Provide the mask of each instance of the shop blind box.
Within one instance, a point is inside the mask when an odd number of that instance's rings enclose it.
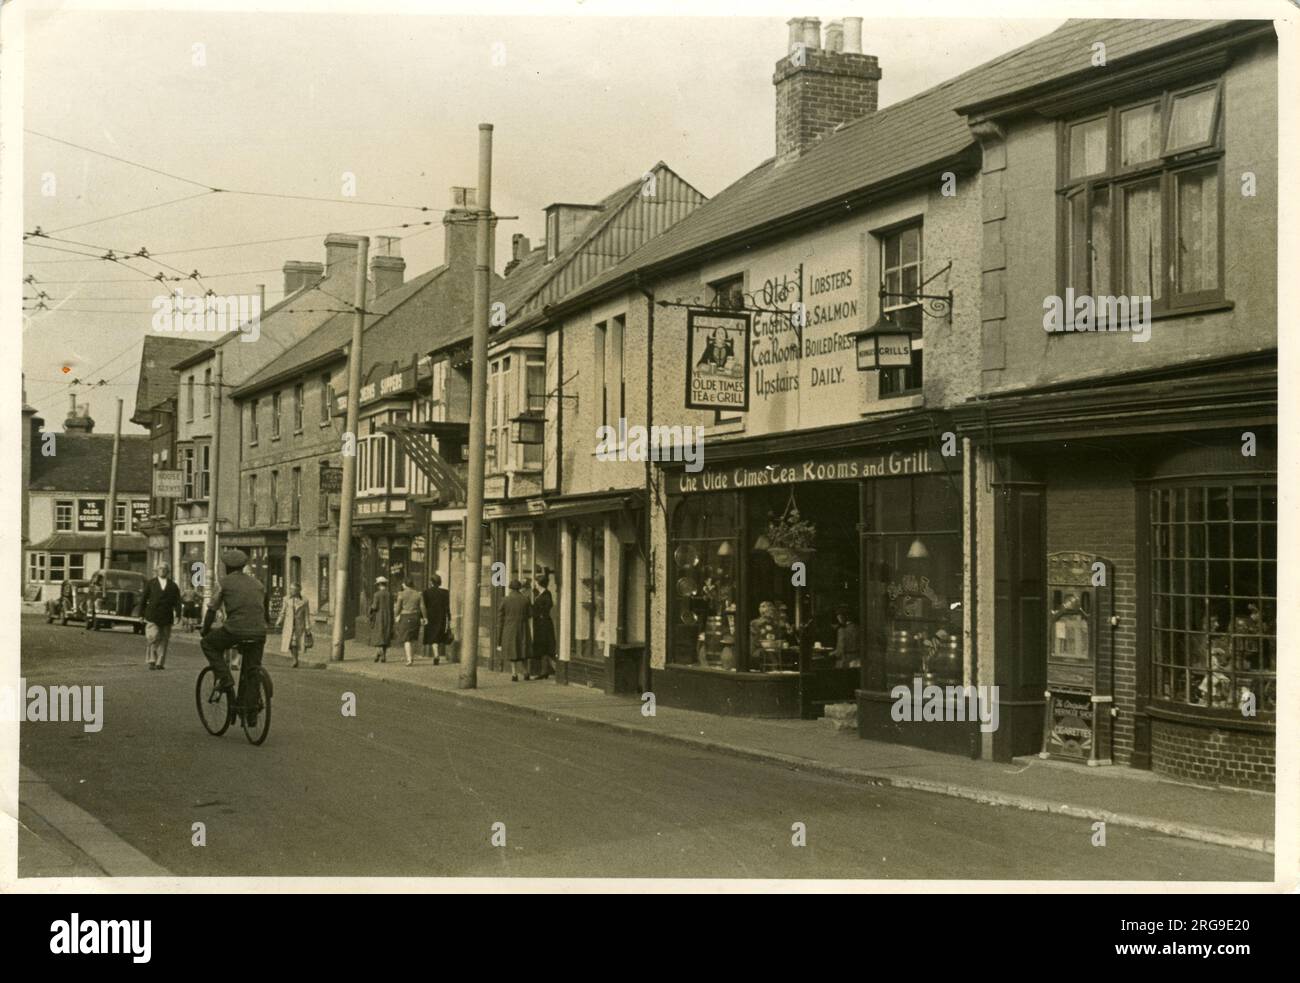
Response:
[[[1042,758],[1085,761],[1090,765],[1111,764],[1113,689],[1113,566],[1101,557],[1079,552],[1056,552],[1047,556],[1047,680]]]

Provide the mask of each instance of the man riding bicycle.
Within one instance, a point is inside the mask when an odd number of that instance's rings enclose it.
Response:
[[[201,632],[200,646],[218,680],[219,688],[226,692],[229,706],[237,710],[244,707],[246,694],[251,707],[256,706],[256,689],[244,683],[257,678],[256,670],[261,664],[266,634],[266,595],[262,584],[255,578],[243,572],[249,558],[241,550],[229,550],[221,557],[227,571],[205,614]],[[233,677],[224,656],[227,650],[251,642],[259,643],[248,646],[242,663],[240,693],[236,695]],[[212,627],[217,609],[223,609],[225,617],[224,624],[216,629]],[[256,710],[251,708],[247,711],[250,726],[255,723]]]

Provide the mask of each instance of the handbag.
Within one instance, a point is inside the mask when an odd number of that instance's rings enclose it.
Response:
[[[314,644],[314,639],[312,631],[309,629],[304,633],[303,645],[304,649],[311,649]]]
[[[453,630],[448,626],[443,632],[440,642],[448,645],[453,644],[455,640]]]

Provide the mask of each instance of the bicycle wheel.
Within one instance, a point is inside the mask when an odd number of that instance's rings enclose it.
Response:
[[[250,724],[250,715],[247,711],[240,714],[241,723],[247,740],[254,745],[259,745],[264,742],[269,732],[271,716],[271,700],[272,690],[270,676],[264,669],[259,667],[255,686],[249,685],[250,692],[245,695],[247,699],[255,700],[255,708],[252,713],[253,720]],[[251,685],[255,681],[249,680]]]
[[[196,682],[195,698],[199,716],[206,730],[215,737],[223,735],[232,722],[226,694],[218,688],[217,678],[211,666],[206,666],[201,671]]]

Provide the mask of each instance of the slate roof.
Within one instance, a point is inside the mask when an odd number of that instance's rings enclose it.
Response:
[[[28,489],[33,490],[108,492],[109,486],[114,438],[112,434],[93,434],[57,432],[55,440],[55,453],[48,457],[40,453],[39,447],[34,450]],[[150,493],[152,488],[152,464],[148,435],[122,435],[121,440],[117,493]]]
[[[1109,68],[1122,67],[1128,57],[1230,25],[1234,22],[1183,20],[1147,21],[1090,19],[1070,21],[1051,33],[918,94],[840,127],[794,161],[778,167],[771,157],[664,232],[560,301],[568,305],[638,271],[645,271],[780,220],[792,220],[811,210],[975,150],[976,142],[959,108],[1053,82],[1064,83],[1077,74],[1100,71],[1091,64],[1093,42],[1105,41]]]
[[[174,363],[210,347],[209,342],[152,334],[144,336],[132,421],[141,424],[143,415],[178,393],[179,378],[173,370]]]
[[[345,347],[351,342],[354,314],[350,313],[328,315],[323,322],[299,341],[285,350],[231,392],[233,396],[240,397],[255,391],[281,375]],[[390,316],[403,304],[439,278],[448,270],[448,266],[440,266],[408,281],[367,302],[366,307],[370,314],[366,317],[365,331],[370,332],[386,317]],[[330,302],[327,306],[339,307],[338,298],[330,295],[324,298]],[[311,296],[303,295],[300,306],[310,306]],[[292,313],[277,316],[301,316]],[[322,287],[329,282],[323,280]]]

